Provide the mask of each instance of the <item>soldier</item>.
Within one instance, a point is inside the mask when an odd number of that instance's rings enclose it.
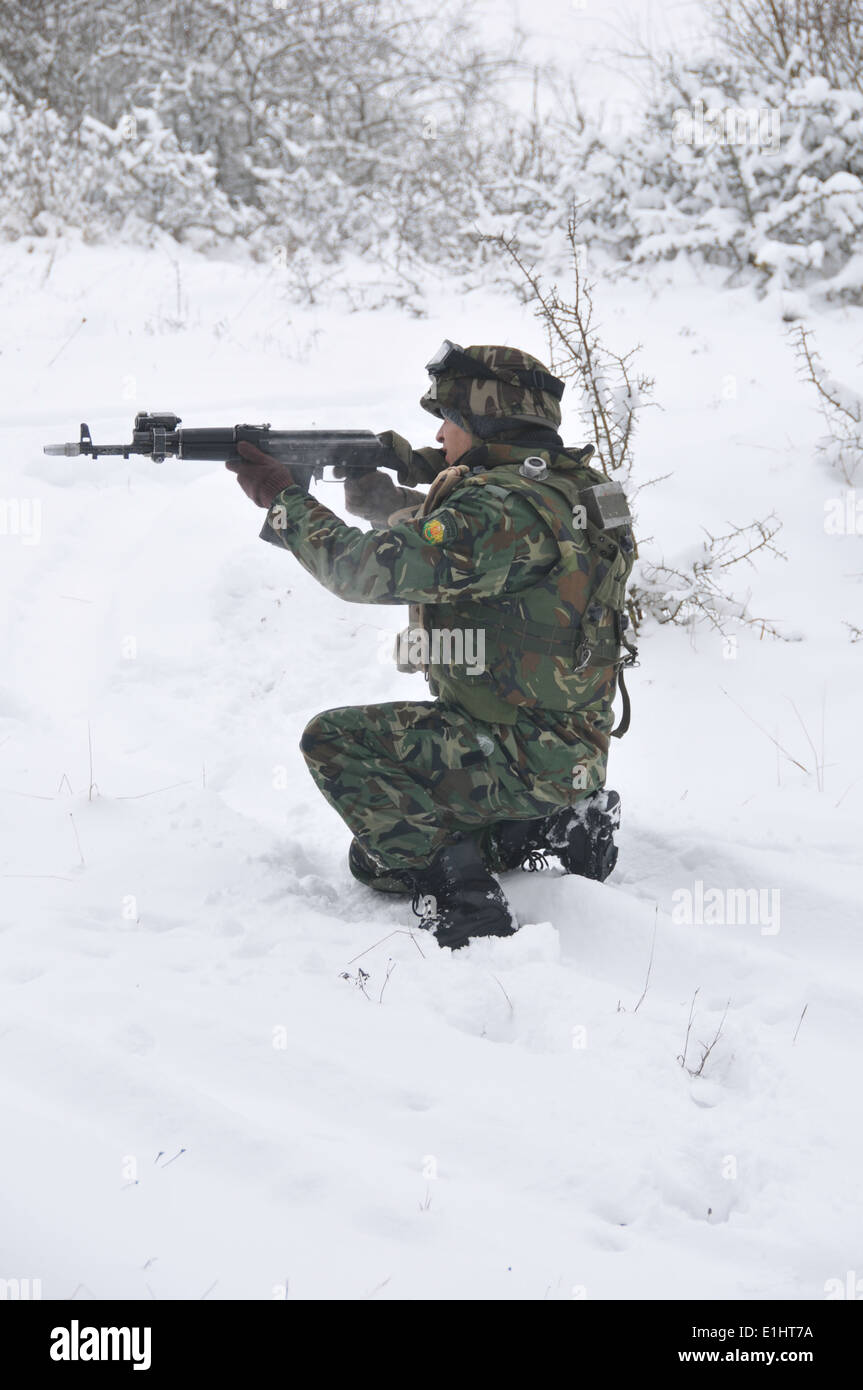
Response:
[[[604,789],[613,700],[621,667],[636,657],[624,634],[625,585],[632,566],[633,544],[623,491],[587,465],[594,448],[565,449],[558,432],[563,384],[528,353],[496,345],[461,348],[447,340],[428,364],[430,383],[419,404],[441,421],[435,449],[415,450],[394,432],[378,436],[400,457],[400,482],[431,484],[427,493],[409,491],[380,471],[346,479],[346,505],[374,525],[369,532],[350,527],[296,483],[289,468],[247,443],[238,445],[242,459],[227,464],[251,499],[269,511],[260,536],[289,550],[324,587],[350,602],[411,604],[411,625],[398,644],[410,667],[424,669],[434,699],[332,709],[315,716],[302,734],[301,749],[316,784],[353,832],[348,864],[356,879],[380,891],[413,893],[413,906],[441,944],[457,949],[473,937],[512,934],[517,924],[494,873],[518,867],[546,867],[546,854],[556,854],[564,870],[604,880],[617,862],[612,832],[619,822],[619,797]],[[618,735],[629,725],[625,687],[624,712]]]

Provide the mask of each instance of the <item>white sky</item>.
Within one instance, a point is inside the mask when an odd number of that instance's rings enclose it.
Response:
[[[633,81],[625,75],[609,50],[620,48],[636,38],[660,48],[671,41],[679,42],[689,33],[705,24],[706,7],[702,0],[610,0],[543,0],[539,5],[533,0],[483,0],[480,7],[489,17],[489,23],[499,35],[505,35],[507,26],[518,24],[533,37],[529,48],[523,55],[527,60],[552,61],[575,75],[580,94],[587,103],[624,100],[634,94]]]

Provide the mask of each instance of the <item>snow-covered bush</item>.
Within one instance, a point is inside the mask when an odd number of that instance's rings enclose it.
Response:
[[[780,558],[788,558],[772,543],[782,524],[772,515],[736,528],[721,536],[707,535],[703,541],[675,557],[674,562],[651,560],[642,556],[636,561],[630,586],[629,607],[637,626],[650,617],[660,624],[673,623],[687,628],[703,622],[725,637],[732,636],[734,628],[745,625],[757,629],[761,636],[783,636],[771,620],[754,615],[749,608],[750,594],[736,589],[725,571],[743,562],[754,568],[752,556],[763,549]]]
[[[3,225],[7,236],[44,229],[46,217],[88,229],[89,236],[141,233],[146,224],[189,240],[238,238],[259,257],[303,258],[311,248],[319,262],[373,253],[385,265],[413,258],[435,263],[465,254],[465,191],[495,118],[497,77],[512,70],[512,62],[479,40],[471,28],[470,8],[457,0],[441,0],[432,10],[400,0],[193,0],[131,3],[127,0],[30,0],[0,9],[0,96],[6,116],[2,153],[13,174]]]
[[[673,76],[679,96],[649,114],[653,140],[645,153],[659,154],[663,137],[670,138],[664,159],[639,165],[640,185],[629,206],[635,238],[629,250],[634,261],[662,258],[684,251],[733,268],[754,267],[764,285],[775,275],[784,288],[819,285],[825,295],[855,302],[863,300],[863,261],[858,250],[863,227],[863,92],[831,88],[825,76],[811,76],[799,85],[794,81],[757,84],[751,74],[714,61],[697,63]]]
[[[825,369],[815,345],[812,333],[801,324],[795,324],[789,334],[797,355],[800,375],[816,389],[819,410],[827,426],[828,433],[815,441],[816,456],[831,471],[839,475],[849,488],[853,487],[859,471],[863,468],[863,395],[834,377]]]
[[[135,108],[114,130],[86,115],[75,129],[68,119],[41,103],[27,111],[9,96],[0,103],[0,163],[4,171],[5,195],[0,215],[0,234],[8,239],[29,233],[43,234],[70,226],[80,227],[86,240],[116,233],[146,243],[162,232],[201,248],[241,233],[250,220],[248,210],[234,207],[218,186],[211,158],[181,150],[172,132],[164,127],[155,112]]]
[[[69,142],[69,131],[62,117],[42,103],[37,104],[27,113],[9,94],[0,95],[0,165],[3,171],[5,194],[0,211],[0,231],[7,240],[31,232],[45,233],[57,223],[74,222],[79,214],[80,190],[76,147]]]
[[[589,243],[604,246],[619,261],[637,265],[688,254],[756,279],[760,286],[815,287],[828,298],[863,303],[863,81],[859,42],[863,44],[863,10],[840,0],[815,7],[806,0],[710,0],[715,31],[685,55],[645,53],[653,75],[653,91],[640,126],[615,135],[567,111],[553,123],[556,191],[571,190],[582,207],[581,228]]]
[[[576,205],[583,244],[632,269],[685,254],[729,268],[734,278],[791,291],[812,288],[835,300],[863,303],[863,16],[857,0],[705,0],[713,32],[685,53],[644,53],[653,82],[639,123],[620,125],[584,111],[571,85],[547,69],[537,75],[534,110],[524,116],[508,104],[506,83],[522,70],[511,52],[497,52],[467,0],[441,0],[430,10],[413,0],[40,0],[0,7],[0,153],[10,174],[1,225],[6,237],[62,225],[84,227],[87,236],[147,236],[150,228],[205,246],[231,239],[259,258],[275,259],[305,294],[347,259],[374,261],[379,276],[408,299],[417,266],[503,276],[506,260],[483,234],[516,235],[525,256],[557,275],[567,263],[566,217]]]

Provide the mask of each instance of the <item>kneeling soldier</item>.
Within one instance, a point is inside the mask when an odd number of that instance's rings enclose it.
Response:
[[[636,658],[625,636],[625,590],[634,550],[623,490],[587,465],[594,448],[566,449],[558,433],[563,384],[530,354],[501,346],[459,347],[447,341],[428,365],[431,384],[419,403],[441,421],[435,449],[414,450],[397,434],[379,436],[401,459],[400,477],[410,484],[430,484],[427,494],[398,487],[381,471],[346,479],[346,505],[376,528],[365,532],[349,526],[296,484],[289,467],[241,443],[242,460],[227,464],[252,500],[269,509],[261,537],[289,550],[324,587],[350,602],[411,604],[411,625],[398,642],[402,667],[424,670],[434,699],[341,708],[318,714],[305,729],[300,746],[314,780],[354,834],[348,865],[359,880],[382,891],[409,892],[441,944],[456,948],[475,936],[512,934],[517,924],[494,874],[514,867],[544,868],[546,854],[555,854],[566,871],[604,880],[617,860],[612,834],[619,821],[619,797],[604,788],[613,703],[621,667]],[[628,727],[628,702],[621,678],[625,712],[617,736]]]

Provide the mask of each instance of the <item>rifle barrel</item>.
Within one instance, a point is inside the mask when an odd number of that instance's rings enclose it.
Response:
[[[230,427],[170,428],[159,421],[175,422],[176,416],[138,416],[131,443],[124,445],[98,445],[93,442],[88,427],[83,424],[79,442],[42,446],[46,455],[65,457],[89,456],[95,458],[101,455],[128,457],[133,454],[161,460],[168,456],[193,461],[226,461],[237,456],[237,444],[243,440],[279,459],[316,472],[328,466],[339,465],[359,469],[382,467],[397,468],[400,460],[369,430],[277,431],[266,425],[238,425]]]

